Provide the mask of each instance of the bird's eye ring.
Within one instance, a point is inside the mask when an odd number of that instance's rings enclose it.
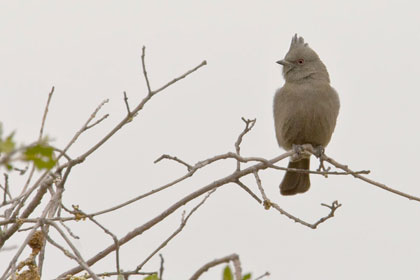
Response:
[[[304,59],[302,58],[300,59],[298,59],[297,62],[299,64],[303,64],[304,63]]]

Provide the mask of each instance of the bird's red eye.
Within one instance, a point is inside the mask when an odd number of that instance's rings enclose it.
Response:
[[[302,58],[300,59],[298,59],[297,62],[299,64],[303,64],[304,63],[304,59]]]

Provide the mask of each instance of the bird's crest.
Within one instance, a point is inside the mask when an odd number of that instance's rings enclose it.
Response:
[[[290,50],[297,47],[301,46],[306,47],[308,46],[308,44],[304,42],[304,38],[302,37],[298,37],[296,33],[292,39],[290,47],[289,51]]]

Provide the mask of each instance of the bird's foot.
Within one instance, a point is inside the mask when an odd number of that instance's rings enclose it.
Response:
[[[314,155],[319,159],[320,163],[319,167],[318,167],[317,171],[326,172],[327,172],[332,168],[330,167],[326,168],[324,164],[324,160],[323,156],[325,152],[325,148],[322,146],[320,145],[314,148]],[[328,174],[324,174],[324,177],[327,178],[328,176]]]
[[[320,145],[314,148],[314,154],[317,158],[321,158],[324,154],[325,152],[325,148],[321,145]]]
[[[293,149],[294,153],[291,157],[291,161],[298,161],[304,158],[309,158],[311,154],[308,152],[305,146],[306,145],[301,145],[293,144],[292,147],[292,151]]]

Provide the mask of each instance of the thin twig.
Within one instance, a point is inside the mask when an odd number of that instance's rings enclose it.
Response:
[[[9,247],[5,246],[4,245],[1,249],[0,247],[0,252],[10,251],[15,249],[19,247],[16,245],[11,245],[13,246],[7,246]]]
[[[264,274],[256,278],[255,279],[255,280],[259,280],[265,277],[270,276],[270,273],[269,272],[265,272]]]
[[[128,116],[129,115],[131,114],[130,107],[128,102],[128,98],[126,93],[125,91],[123,92],[124,96],[124,102],[126,106]]]
[[[190,70],[185,73],[185,74],[178,77],[169,82],[160,88],[151,92],[152,96],[153,95],[165,89],[175,83],[182,79],[183,79],[200,68],[208,64],[207,63],[205,60],[197,66]]]
[[[189,280],[196,280],[205,272],[209,269],[220,264],[224,263],[228,263],[231,261],[237,260],[239,263],[239,257],[237,254],[233,254],[222,258],[216,259],[204,265],[191,276]],[[236,266],[235,268],[235,278],[238,280],[241,279],[241,278],[238,279],[237,277],[238,272],[236,270]],[[238,276],[241,277],[240,275]]]
[[[370,170],[364,170],[348,172],[330,171],[329,172],[330,168],[324,169],[329,171],[312,170],[302,169],[290,168],[282,167],[275,165],[270,166],[270,168],[278,170],[289,171],[299,173],[316,174],[325,176],[330,175],[345,175],[364,174],[370,174]]]
[[[79,240],[80,238],[80,237],[74,234],[71,229],[68,226],[67,227],[65,223],[59,220],[61,226],[62,224],[63,228],[65,228],[69,235],[75,239]]]
[[[86,270],[93,279],[98,280],[99,280],[98,276],[92,271],[83,259],[80,254],[76,248],[65,235],[58,226],[53,223],[48,223],[51,225],[57,230],[66,242],[71,248],[73,251],[74,255],[70,253],[70,252],[50,238],[46,232],[44,232],[44,234],[49,243],[61,250],[66,256],[74,260]]]
[[[320,204],[323,206],[327,206],[330,210],[330,213],[326,216],[321,218],[316,222],[312,224],[306,222],[282,209],[278,204],[272,202],[266,195],[264,190],[262,186],[261,180],[259,176],[257,171],[254,171],[254,176],[256,180],[259,189],[264,200],[263,204],[265,209],[268,210],[272,207],[277,210],[281,214],[296,222],[308,227],[312,229],[317,229],[318,225],[333,217],[336,210],[338,208],[342,205],[337,202],[338,201],[334,201],[331,206],[328,206],[324,204]]]
[[[89,125],[92,120],[96,117],[96,115],[99,111],[105,104],[109,102],[109,99],[106,99],[100,103],[88,119],[79,131],[76,132],[76,133],[70,141],[63,150],[63,153],[67,152],[70,147],[75,143],[78,138],[86,129]],[[61,153],[58,158],[59,158],[63,155]]]
[[[160,260],[159,278],[159,280],[163,280],[164,264],[164,259],[162,254],[159,254]]]
[[[266,201],[269,201],[268,197],[266,195],[264,190],[262,186],[261,180],[259,176],[257,171],[253,172],[253,173],[257,183],[257,185],[259,189],[264,200],[264,203],[266,203]]]
[[[414,200],[420,202],[420,197],[415,196],[411,195],[405,193],[389,187],[384,184],[375,181],[367,178],[353,171],[346,165],[339,163],[333,159],[324,154],[322,157],[323,159],[336,167],[341,169],[347,172],[354,177],[387,191],[398,195],[409,199],[410,200]]]
[[[244,184],[239,180],[237,181],[236,182],[237,186],[238,185],[253,197],[257,202],[261,204],[262,202],[260,198],[255,194]]]
[[[245,127],[238,137],[236,142],[235,143],[235,147],[236,153],[239,157],[240,155],[240,146],[242,142],[242,140],[245,134],[247,134],[254,126],[256,122],[256,119],[250,120],[252,119],[245,119],[244,117],[240,118],[244,121],[245,125]],[[240,169],[240,161],[237,161],[237,166],[236,170],[239,171]]]
[[[92,217],[87,216],[89,220],[90,220],[98,226],[107,234],[111,236],[113,240],[116,247],[116,271],[121,271],[120,267],[120,263],[119,258],[120,260],[119,253],[119,248],[120,248],[119,244],[118,239],[115,234],[114,234],[109,230],[102,225]],[[76,209],[79,211],[84,215],[86,216],[86,214],[79,209]]]
[[[163,159],[166,159],[173,160],[187,167],[187,170],[190,171],[193,169],[193,166],[176,157],[165,154],[164,154],[159,157],[159,158],[154,161],[155,164],[159,162]]]
[[[117,276],[121,275],[126,278],[123,279],[129,279],[126,277],[134,275],[150,275],[159,274],[156,272],[143,272],[127,271],[115,272],[117,271],[113,272],[106,272],[95,274],[99,277],[103,277],[103,278],[111,276]],[[65,276],[61,278],[57,278],[57,280],[68,279],[68,278],[69,277]],[[87,279],[91,278],[91,276],[87,275],[86,278]],[[84,275],[83,277],[85,277]]]
[[[207,194],[204,199],[193,208],[185,218],[185,211],[182,216],[181,223],[177,230],[172,233],[163,243],[159,245],[157,249],[156,249],[139,265],[138,265],[134,271],[140,271],[145,264],[158,252],[163,248],[178,234],[182,231],[186,224],[189,219],[192,215],[198,208],[202,206],[209,197],[216,189],[214,189]]]
[[[95,122],[93,124],[86,126],[84,130],[86,131],[87,130],[95,126],[104,120],[109,117],[109,114],[106,114],[103,116]]]
[[[145,78],[146,84],[147,84],[148,94],[152,94],[152,92],[149,80],[146,69],[145,60],[145,51],[146,47],[144,45],[142,48],[142,53],[141,57],[142,63],[143,74]]]
[[[8,174],[6,173],[2,174],[4,175],[4,183],[5,181],[3,190],[4,192],[3,199],[3,203],[2,203],[3,205],[6,204],[7,196],[8,195],[11,200],[12,198],[12,197],[9,191]]]
[[[49,105],[53,94],[54,92],[55,87],[53,86],[48,96],[47,102],[45,107],[42,119],[39,135],[38,140],[39,142],[42,139],[43,133],[44,128],[46,119],[48,112]]]

